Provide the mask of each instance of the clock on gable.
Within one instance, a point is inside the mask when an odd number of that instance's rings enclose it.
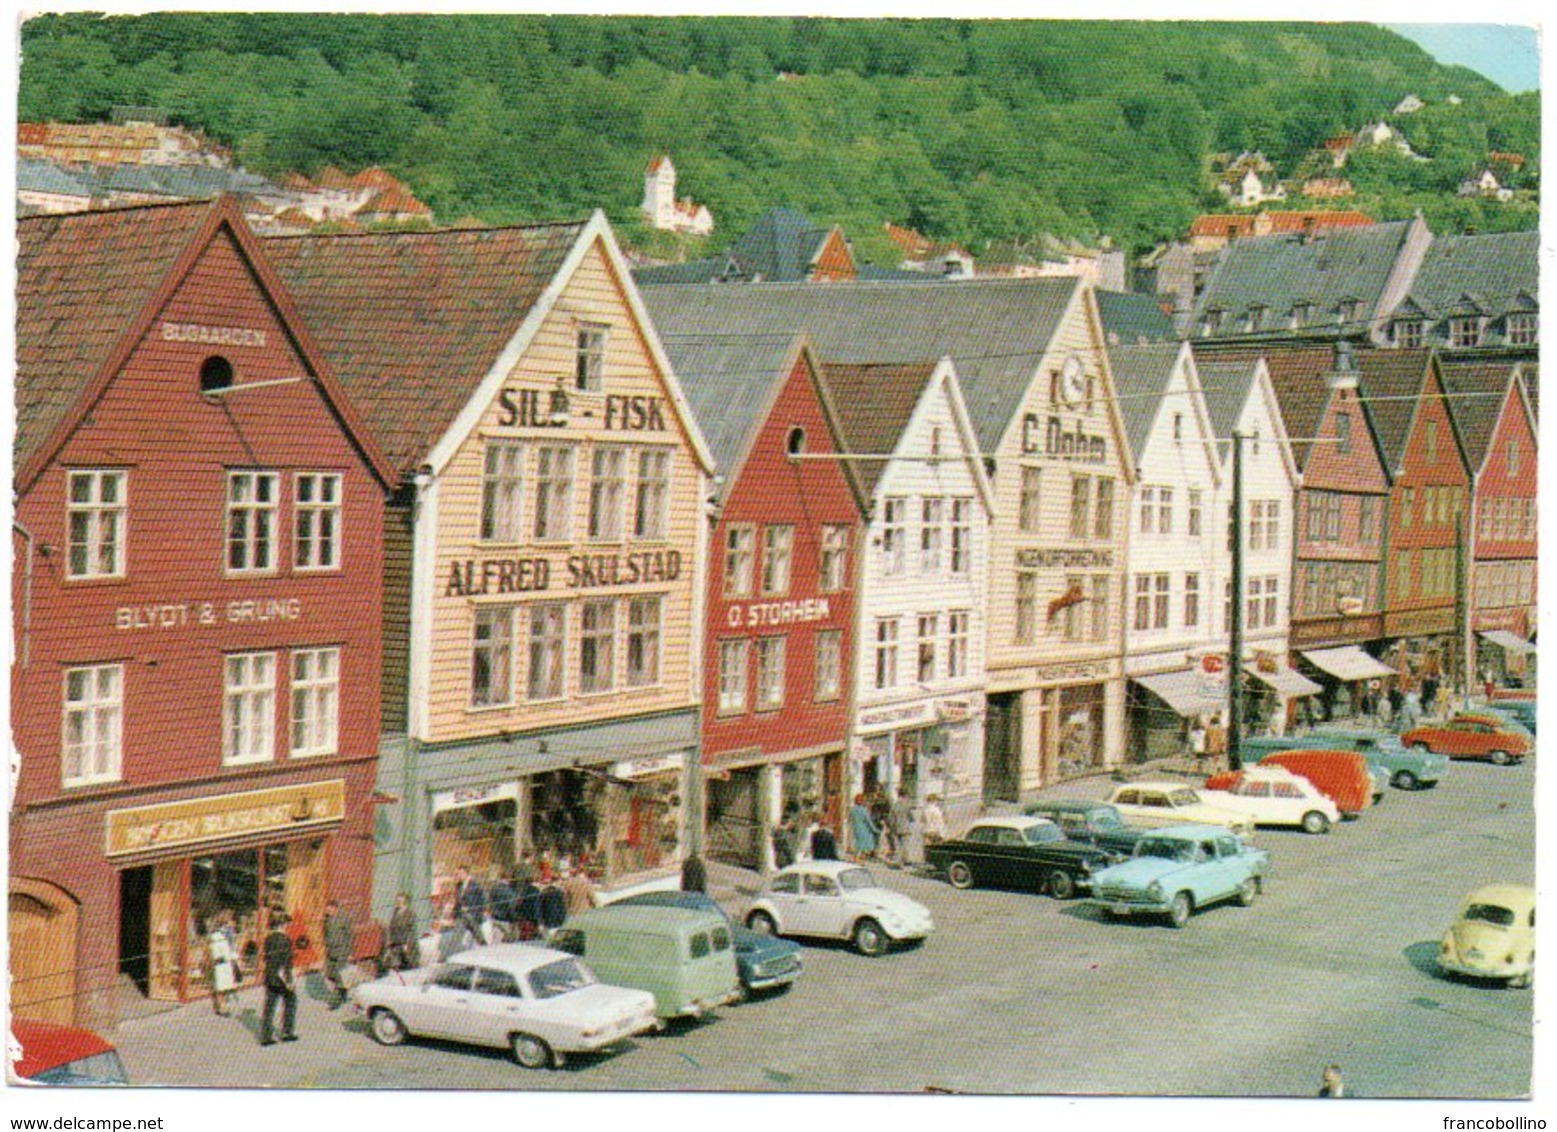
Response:
[[[1071,407],[1083,401],[1086,385],[1084,364],[1079,356],[1073,354],[1064,361],[1060,374],[1060,392],[1063,402]]]

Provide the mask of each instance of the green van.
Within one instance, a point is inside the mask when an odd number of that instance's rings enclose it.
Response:
[[[655,996],[657,1016],[662,1019],[699,1015],[718,1006],[740,1000],[741,992],[730,926],[722,915],[706,911],[650,906],[609,906],[588,911],[572,918],[552,935],[550,946],[581,957],[603,983],[648,991]]]

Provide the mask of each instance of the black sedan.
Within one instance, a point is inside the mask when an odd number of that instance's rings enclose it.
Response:
[[[1045,892],[1057,899],[1069,899],[1079,891],[1090,889],[1092,872],[1122,859],[1119,854],[1067,840],[1057,824],[1046,819],[1023,816],[981,818],[963,837],[927,846],[926,856],[931,867],[944,874],[951,885],[962,890],[978,885],[1021,887]]]

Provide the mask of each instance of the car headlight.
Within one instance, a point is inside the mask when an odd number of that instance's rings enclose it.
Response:
[[[1164,893],[1161,885],[1158,881],[1153,881],[1148,885],[1147,892],[1152,899],[1160,899]]]
[[[1080,871],[1090,873],[1093,866],[1091,861],[1083,860],[1080,866]]]

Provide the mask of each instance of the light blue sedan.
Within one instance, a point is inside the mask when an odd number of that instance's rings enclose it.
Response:
[[[1184,928],[1193,912],[1207,905],[1230,899],[1249,907],[1261,889],[1269,864],[1269,853],[1249,846],[1225,828],[1186,824],[1156,829],[1139,841],[1132,859],[1096,873],[1093,878],[1093,901],[1115,916],[1144,914],[1164,916],[1174,928]]]

